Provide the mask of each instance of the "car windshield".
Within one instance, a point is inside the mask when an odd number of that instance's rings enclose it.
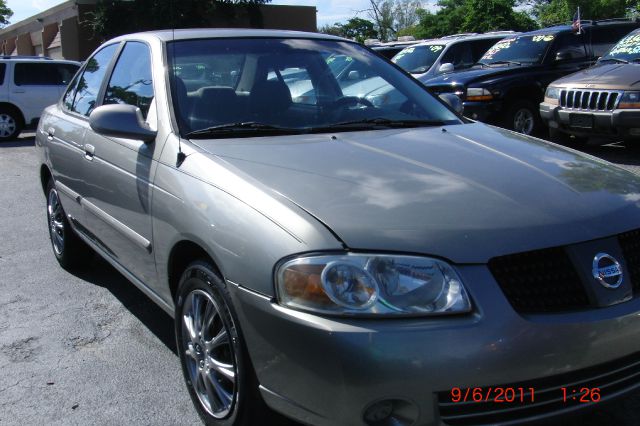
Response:
[[[518,64],[527,63],[540,63],[544,57],[549,46],[556,37],[554,34],[538,34],[534,35],[528,35],[512,38],[503,39],[490,48],[482,57],[479,62],[486,65],[497,64],[510,64],[514,63]]]
[[[171,42],[167,50],[173,103],[182,136],[191,137],[223,137],[285,133],[303,133],[422,126],[463,123],[458,116],[433,97],[416,81],[405,75],[381,58],[355,43],[313,39],[254,38],[250,39],[197,39]]]
[[[621,40],[606,54],[599,61],[613,60],[617,60],[629,62],[636,61],[640,61],[640,32],[635,32],[628,35]]]
[[[443,45],[424,45],[405,48],[392,58],[392,62],[399,66],[408,72],[416,74],[421,74],[427,72],[436,61],[441,54],[445,46]]]

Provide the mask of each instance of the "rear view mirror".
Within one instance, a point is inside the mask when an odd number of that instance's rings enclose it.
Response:
[[[358,71],[354,70],[349,72],[347,78],[351,81],[360,80],[360,74]]]
[[[439,95],[440,99],[444,101],[447,104],[455,111],[460,114],[464,113],[463,112],[463,104],[461,100],[457,95],[449,93],[444,93]]]
[[[155,139],[157,132],[150,129],[143,117],[141,111],[138,107],[132,105],[114,104],[110,104],[101,106],[93,110],[89,117],[89,123],[91,128],[97,133],[103,135],[131,139],[141,140],[147,143]]]
[[[446,73],[453,72],[454,70],[454,65],[451,63],[442,63],[438,70],[439,73]]]
[[[561,50],[556,53],[555,61],[563,61],[573,59],[573,53],[569,50]]]

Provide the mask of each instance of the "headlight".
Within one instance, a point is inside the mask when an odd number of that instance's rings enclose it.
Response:
[[[558,105],[558,100],[560,96],[560,93],[561,89],[557,87],[553,87],[549,86],[546,90],[544,102],[550,104]]]
[[[353,315],[382,315],[386,316],[409,315],[428,315],[452,313],[465,313],[471,311],[471,304],[466,291],[459,277],[450,265],[443,261],[427,257],[365,254],[347,254],[300,257],[286,262],[280,265],[276,272],[276,284],[278,300],[281,305],[296,309],[328,314]]]
[[[482,88],[468,88],[467,91],[466,101],[485,101],[493,99],[493,95],[488,89]]]
[[[618,107],[620,109],[640,109],[640,92],[624,92],[620,100]]]

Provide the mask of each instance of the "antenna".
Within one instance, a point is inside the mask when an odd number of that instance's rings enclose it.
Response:
[[[171,75],[175,86],[176,77],[175,74],[175,57],[174,53],[175,45],[175,30],[176,22],[175,7],[174,0],[170,0],[171,25],[172,37],[172,41],[171,46],[168,50],[168,54],[172,55],[171,66]],[[176,163],[176,167],[179,168],[186,158],[186,154],[184,154],[181,148],[181,137],[179,134],[178,139],[178,151]]]

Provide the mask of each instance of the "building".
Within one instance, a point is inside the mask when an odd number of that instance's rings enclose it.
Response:
[[[86,23],[94,10],[97,0],[70,0],[0,30],[0,48],[3,55],[27,55],[48,56],[53,58],[83,61],[100,43]],[[261,20],[261,28],[282,29],[308,31],[316,31],[316,7],[299,6],[261,5],[258,7]],[[226,27],[224,20],[212,18],[213,27]],[[245,22],[235,22],[232,26],[236,27],[240,26],[251,27],[249,20]]]

